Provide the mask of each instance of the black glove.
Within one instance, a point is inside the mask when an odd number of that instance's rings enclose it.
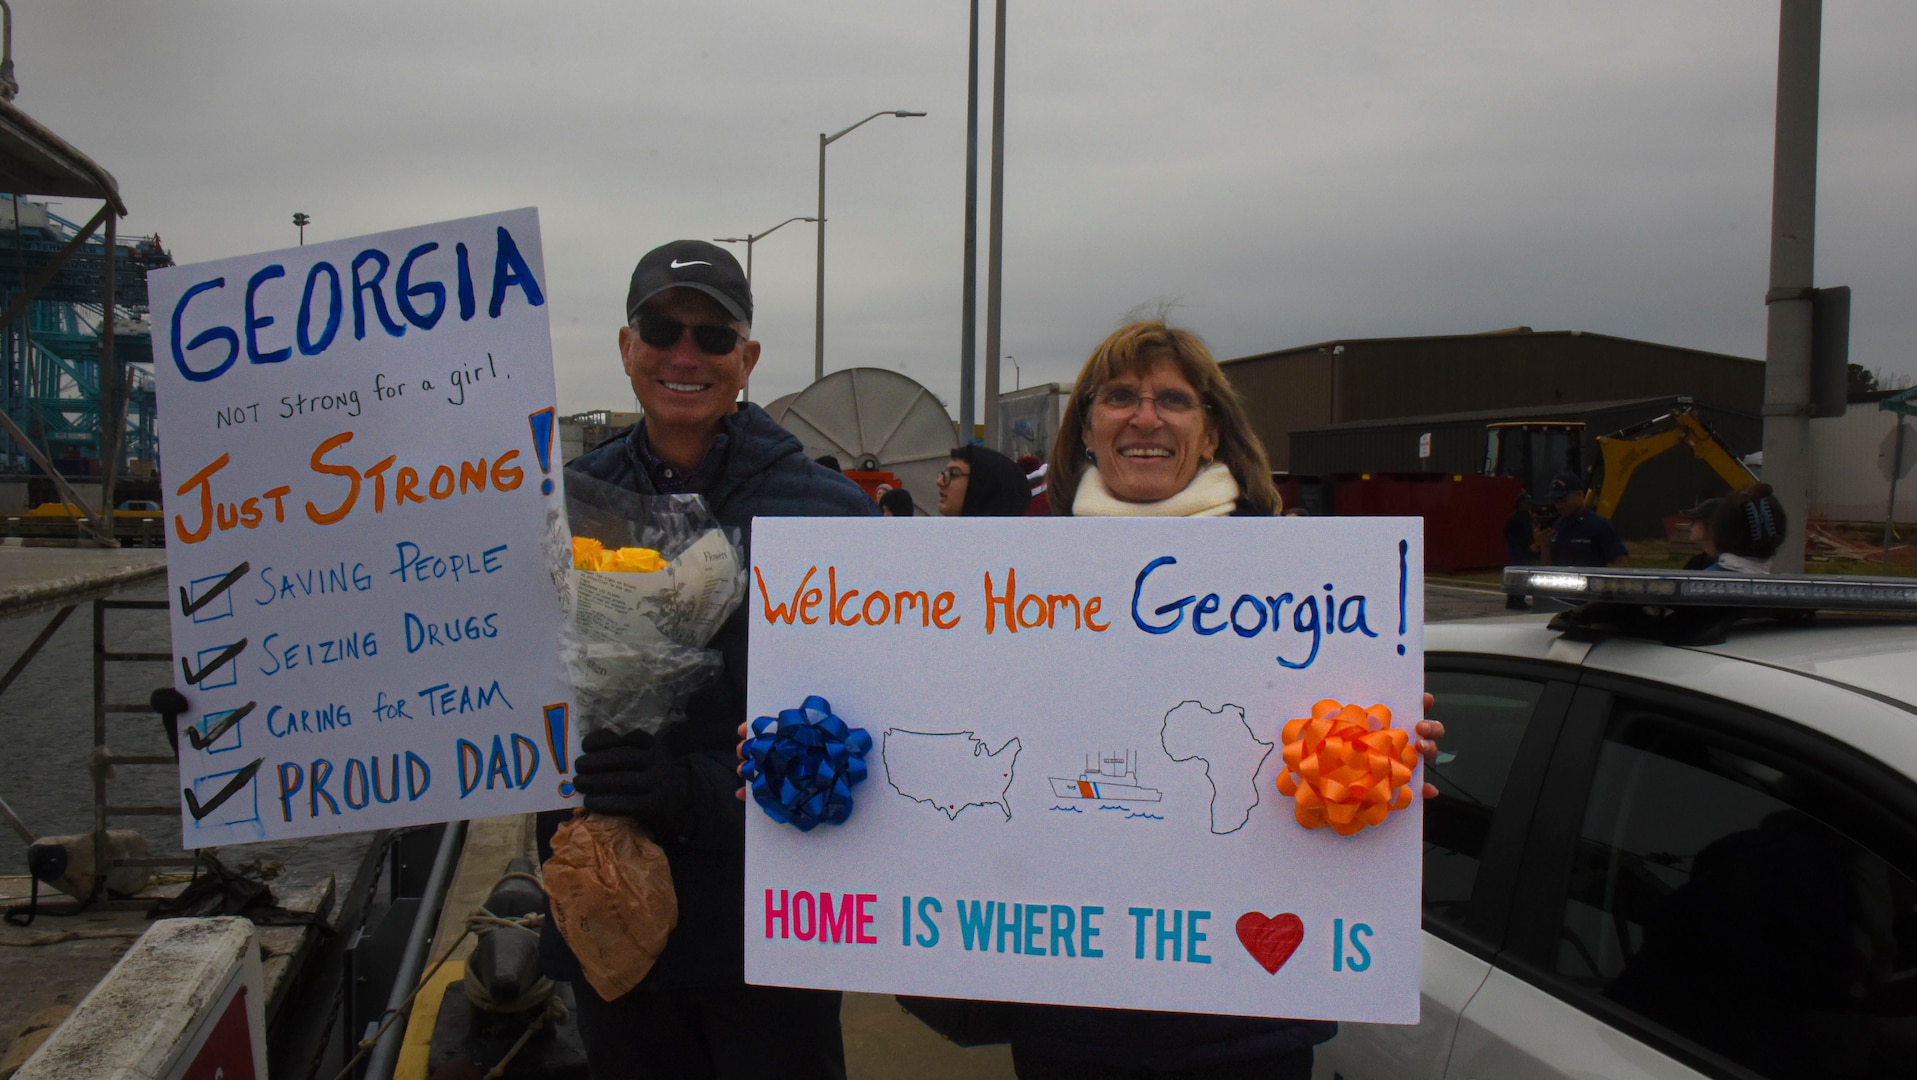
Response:
[[[575,764],[575,788],[582,794],[584,808],[591,813],[628,817],[636,820],[655,839],[675,839],[684,827],[691,806],[692,780],[688,766],[676,758],[660,738],[640,730],[623,735],[604,730],[590,733],[581,740],[582,753]]]

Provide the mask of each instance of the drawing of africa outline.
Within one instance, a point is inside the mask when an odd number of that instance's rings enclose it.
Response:
[[[1161,726],[1161,745],[1173,762],[1202,761],[1212,790],[1210,832],[1223,836],[1244,827],[1260,797],[1256,777],[1275,745],[1257,738],[1246,720],[1243,707],[1227,703],[1214,711],[1198,701],[1186,700],[1166,713]]]

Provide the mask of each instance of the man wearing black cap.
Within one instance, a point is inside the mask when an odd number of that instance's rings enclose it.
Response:
[[[582,739],[575,781],[588,811],[636,819],[668,854],[680,919],[655,967],[635,990],[609,1003],[595,994],[550,922],[541,935],[547,973],[572,982],[593,1077],[844,1077],[837,993],[746,986],[742,977],[744,804],[737,796],[736,730],[745,719],[746,611],[742,606],[712,640],[725,662],[723,675],[688,703],[687,718],[660,735],[595,733]],[[737,400],[761,350],[750,337],[753,298],[734,256],[708,242],[677,241],[648,252],[634,270],[618,340],[623,365],[644,413],[640,423],[594,448],[567,469],[644,494],[699,493],[722,524],[740,529],[749,549],[751,520],[757,516],[874,516],[879,508],[854,483],[808,459],[799,441],[755,405]],[[563,812],[541,821],[544,839]]]
[[[1552,565],[1579,567],[1605,567],[1619,564],[1628,551],[1607,519],[1587,509],[1585,484],[1576,473],[1562,472],[1555,477],[1549,490],[1559,515],[1552,527],[1540,531],[1538,547],[1542,561]]]

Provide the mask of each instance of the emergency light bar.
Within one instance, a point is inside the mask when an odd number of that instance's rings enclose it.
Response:
[[[1824,575],[1751,575],[1714,571],[1680,571],[1647,569],[1534,567],[1508,567],[1503,571],[1502,590],[1512,595],[1549,597],[1565,601],[1656,605],[1662,607],[1696,607],[1917,612],[1917,579]]]

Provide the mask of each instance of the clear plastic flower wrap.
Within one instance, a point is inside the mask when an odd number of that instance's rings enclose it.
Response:
[[[736,531],[722,527],[697,495],[645,496],[576,474],[566,474],[566,520],[554,516],[547,535],[548,554],[568,621],[561,652],[573,682],[576,725],[582,737],[598,731],[660,733],[682,718],[688,697],[723,668],[719,652],[706,646],[745,595],[746,570]],[[676,895],[665,853],[635,820],[580,811],[557,831],[543,876],[555,925],[573,950],[590,985],[607,1001],[624,995],[649,973],[677,920]]]
[[[568,626],[561,650],[573,682],[578,729],[582,735],[600,730],[660,732],[681,716],[687,698],[721,669],[719,653],[705,647],[746,593],[746,570],[735,531],[720,526],[701,497],[694,495],[645,496],[573,473],[567,476],[565,533],[552,544],[563,561],[559,577]]]

